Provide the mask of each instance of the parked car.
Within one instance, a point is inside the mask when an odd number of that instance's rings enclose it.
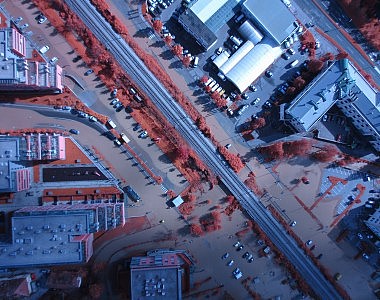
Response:
[[[261,99],[259,97],[257,98],[253,101],[252,101],[251,105],[255,105],[259,103]]]
[[[42,47],[39,51],[42,55],[43,54],[47,52],[50,48],[48,45],[46,45]]]
[[[297,223],[298,222],[294,221],[290,224],[291,227],[295,227]]]
[[[227,251],[222,257],[222,259],[227,259],[229,257],[229,253]]]
[[[283,59],[288,60],[290,59],[290,56],[288,55],[284,52],[282,55]]]
[[[313,243],[312,240],[308,240],[306,243],[307,246],[308,244],[308,246],[312,244]]]
[[[84,74],[86,76],[87,76],[93,73],[94,71],[91,69],[87,70]]]
[[[110,103],[110,105],[115,105],[118,101],[119,103],[119,99],[118,98],[114,98]]]
[[[287,51],[290,55],[294,55],[295,54],[295,50],[291,48],[290,47]]]
[[[251,254],[249,252],[245,252],[242,257],[243,258],[249,258],[247,257]]]
[[[265,75],[269,78],[271,78],[273,75],[274,74],[270,71],[268,69],[265,73]]]
[[[254,260],[253,256],[249,258],[248,259],[248,263],[252,263]]]
[[[147,131],[144,131],[139,134],[139,138],[146,138],[148,135]]]
[[[242,98],[246,100],[249,99],[249,95],[245,93],[244,93],[240,96],[242,96]]]
[[[16,24],[20,23],[23,19],[22,17],[18,17],[18,18],[14,20],[15,25]]]
[[[230,266],[232,266],[234,262],[234,260],[230,260],[227,265]]]
[[[236,247],[240,246],[240,242],[238,241],[233,245],[236,249]]]
[[[78,135],[80,133],[79,130],[74,129],[70,129],[69,131],[70,133]]]
[[[49,62],[52,64],[58,61],[58,58],[57,57],[53,57],[52,60],[51,58]]]
[[[241,278],[243,274],[242,273],[239,268],[236,268],[233,272],[233,274],[235,278],[236,279],[237,279]]]
[[[238,246],[236,250],[239,251],[241,251],[244,247],[244,245],[240,244],[242,245]]]
[[[257,91],[257,87],[253,86],[255,85],[250,85],[249,88],[252,92],[256,92]]]
[[[47,17],[42,14],[39,14],[37,17],[38,24],[43,24],[47,19]]]
[[[225,148],[228,149],[232,146],[230,143],[228,144],[226,144]]]
[[[136,124],[133,128],[133,131],[138,131],[141,127],[141,125],[140,124]]]

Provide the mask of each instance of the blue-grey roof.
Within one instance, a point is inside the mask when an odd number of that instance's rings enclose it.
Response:
[[[246,0],[243,5],[243,10],[246,14],[248,18],[250,18],[249,13],[253,18],[257,25],[263,29],[279,44],[280,44],[297,28],[294,22],[296,21],[294,16],[283,3],[279,0],[269,0],[265,1],[261,0]]]
[[[321,73],[294,99],[286,110],[287,118],[299,121],[299,128],[303,127],[303,130],[309,131],[313,126],[330,107],[335,104],[349,117],[360,132],[364,135],[372,137],[372,144],[379,152],[380,148],[380,93],[368,83],[362,75],[349,60],[345,59],[333,63]]]

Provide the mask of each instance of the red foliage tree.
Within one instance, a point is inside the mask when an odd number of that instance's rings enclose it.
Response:
[[[334,54],[330,53],[332,52],[328,52],[324,54],[320,59],[320,60],[324,62],[329,61],[333,61],[335,58]]]
[[[187,68],[190,66],[191,61],[191,57],[189,56],[184,56],[182,60],[183,65]]]
[[[277,143],[267,146],[259,148],[260,153],[264,154],[266,157],[267,161],[278,160],[282,159],[284,157],[283,144],[282,142],[277,142]]]
[[[187,146],[178,146],[176,150],[176,155],[179,159],[186,160],[188,159],[191,151]]]
[[[348,57],[348,53],[346,52],[341,52],[337,54],[336,57],[337,60],[340,60]]]
[[[211,90],[211,87],[208,85],[209,86],[205,86],[204,89],[208,94]]]
[[[163,25],[162,21],[160,20],[155,20],[152,25],[153,29],[157,32],[161,32]]]
[[[312,73],[316,74],[322,70],[324,63],[322,61],[315,59],[311,59],[308,65],[308,70]]]
[[[170,45],[171,44],[173,39],[172,40],[172,36],[166,36],[164,39],[165,43],[168,45]]]
[[[183,49],[183,47],[181,45],[177,44],[173,46],[172,49],[173,53],[177,56],[178,56],[182,55]]]
[[[335,146],[331,145],[326,145],[318,151],[313,153],[312,156],[315,159],[321,162],[328,163],[326,162],[331,162],[335,160],[337,154],[339,154],[339,152],[337,148]]]
[[[200,80],[200,83],[204,85],[208,80],[209,78],[205,75],[204,75],[200,78],[199,82]]]
[[[306,81],[300,76],[296,78],[295,78],[292,84],[293,87],[298,91],[302,90],[305,86],[306,85]]]
[[[204,235],[204,233],[202,229],[201,225],[197,224],[194,224],[194,223],[190,225],[190,232],[193,236],[197,236],[198,237]]]
[[[253,119],[250,123],[250,129],[252,130],[256,130],[256,129],[264,127],[266,124],[265,118],[261,117],[259,118]]]
[[[222,98],[218,92],[214,91],[211,95],[211,97],[214,101],[217,106],[217,107],[222,108],[220,107],[224,107],[228,104],[227,103],[226,99]]]
[[[284,142],[283,145],[284,155],[288,157],[299,156],[303,156],[307,154],[311,149],[313,142],[309,139],[300,139],[302,140],[297,140],[289,142]]]

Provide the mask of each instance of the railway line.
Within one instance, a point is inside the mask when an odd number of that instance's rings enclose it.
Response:
[[[112,28],[88,1],[65,0],[73,12],[77,14],[100,41],[116,59],[133,80],[146,94],[175,128],[185,139],[215,174],[219,176],[222,182],[226,185],[250,216],[262,229],[276,246],[290,261],[318,296],[322,299],[342,299],[339,294],[332,285],[323,275],[310,259],[267,210],[253,193],[229,167],[225,166],[217,154],[215,148],[211,143],[196,127],[193,122],[163,86],[147,68],[128,45]]]

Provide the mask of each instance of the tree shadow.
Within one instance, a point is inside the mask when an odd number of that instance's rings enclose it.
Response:
[[[177,60],[173,62],[169,65],[169,69],[182,69],[184,67],[181,61]]]
[[[164,47],[165,46],[165,42],[161,40],[159,40],[150,45],[151,47],[160,48]]]
[[[163,59],[166,60],[170,60],[174,58],[173,52],[172,51],[168,49],[168,50],[163,51],[159,56]]]
[[[56,29],[53,29],[53,30],[49,35],[53,37],[58,35],[59,33],[60,32]]]
[[[101,88],[105,86],[107,84],[103,83],[99,83],[101,84],[98,84],[94,87],[97,88]]]
[[[191,231],[190,233],[190,226],[186,225],[184,227],[180,228],[177,230],[177,234],[182,237],[190,235]]]
[[[148,27],[144,28],[143,28],[137,31],[133,36],[134,37],[144,38],[149,36],[152,31],[152,29]]]

